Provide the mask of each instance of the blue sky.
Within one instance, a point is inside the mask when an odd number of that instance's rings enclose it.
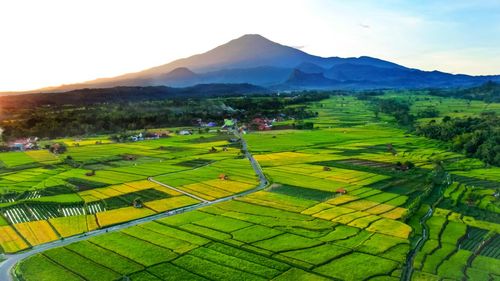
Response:
[[[0,91],[33,89],[46,86],[85,81],[100,77],[108,77],[135,71],[166,63],[175,59],[203,52],[247,33],[257,33],[279,43],[297,47],[314,55],[349,57],[366,55],[388,60],[410,67],[426,70],[439,70],[453,73],[480,74],[500,74],[500,0],[318,0],[168,0],[135,0],[77,0],[73,1],[59,0],[0,1]]]

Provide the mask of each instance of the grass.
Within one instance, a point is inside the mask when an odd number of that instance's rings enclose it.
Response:
[[[178,229],[155,222],[150,222],[152,223],[141,224],[139,227],[156,232],[157,233],[164,235],[166,239],[176,238],[196,245],[203,245],[209,242],[210,240],[204,238]]]
[[[330,280],[330,279],[308,272],[305,271],[297,268],[292,268],[281,275],[273,279],[275,281],[323,281]]]
[[[87,241],[83,241],[75,243],[66,246],[66,248],[78,254],[103,266],[121,274],[129,274],[143,269],[143,266],[112,251],[105,249]]]
[[[343,255],[351,251],[350,249],[333,245],[334,244],[326,244],[318,246],[301,250],[298,250],[281,253],[281,255],[313,264],[314,265],[318,265],[334,259],[339,256]]]
[[[468,259],[472,255],[471,251],[459,250],[440,265],[437,272],[439,276],[451,279],[461,280],[465,277],[463,273],[466,264]]]
[[[207,280],[207,279],[174,265],[170,263],[164,263],[147,268],[149,270],[147,271],[162,279],[157,279],[155,280],[188,281],[198,281]],[[148,279],[142,278],[136,278],[139,280],[146,280]],[[133,278],[132,278],[132,280],[137,280]]]
[[[267,279],[271,279],[280,273],[280,271],[269,267],[236,257],[229,255],[207,248],[198,248],[190,252],[189,254],[208,261],[234,268],[260,276]]]
[[[336,278],[339,278],[345,280],[361,280],[371,276],[388,275],[397,267],[397,263],[388,259],[378,258],[378,257],[361,253],[353,253],[335,260],[325,265],[318,267],[314,271]]]
[[[391,248],[401,244],[408,244],[408,241],[405,239],[399,238],[392,236],[380,234],[374,234],[367,240],[363,244],[356,248],[359,251],[370,254],[374,255],[378,255],[385,252]]]
[[[399,221],[397,221],[383,218],[376,221],[367,228],[368,231],[378,232],[379,233],[393,236],[406,239],[408,238],[412,230],[411,227]]]
[[[334,228],[334,230],[319,239],[322,241],[326,241],[331,242],[331,241],[342,240],[356,235],[361,231],[357,228],[348,226],[340,225],[339,225]]]
[[[48,251],[44,252],[44,255],[53,261],[67,269],[72,271],[76,273],[84,278],[88,280],[114,280],[121,276],[117,273],[98,264],[75,253],[64,248],[56,248]]]
[[[254,225],[252,226],[237,230],[231,233],[234,239],[247,243],[252,243],[258,241],[267,239],[278,235],[283,233],[283,232],[275,229],[259,225]]]
[[[239,220],[227,217],[219,216],[215,216],[194,222],[195,224],[213,229],[227,233],[239,230],[247,227],[252,226],[252,224]]]
[[[78,276],[73,273],[58,265],[46,257],[40,254],[38,254],[33,256],[28,259],[22,261],[17,267],[17,271],[21,273],[22,278],[27,281],[78,281],[83,280]]]
[[[171,250],[177,253],[184,253],[189,251],[197,247],[197,245],[172,237],[165,239],[165,236],[161,234],[154,231],[139,227],[132,227],[123,230],[122,232],[126,234],[137,238],[142,240]]]
[[[274,187],[269,191],[276,193],[292,196],[305,199],[317,201],[324,201],[336,195],[332,192],[317,190],[313,189],[294,186],[286,185],[282,185],[280,186]]]
[[[253,243],[254,246],[258,247],[274,252],[281,252],[299,249],[312,247],[321,244],[319,241],[312,239],[292,234],[284,233],[286,234],[279,235],[275,237]]]
[[[210,261],[191,255],[185,255],[173,261],[172,263],[191,272],[213,280],[232,280],[236,281],[243,280],[266,280],[266,279],[256,275]]]
[[[73,216],[53,218],[48,220],[49,222],[56,230],[62,237],[67,237],[83,233],[88,231],[87,224],[87,219],[86,215],[80,215],[78,216]]]
[[[472,268],[482,270],[486,272],[490,272],[496,275],[500,275],[500,260],[494,258],[482,256],[479,256],[475,257],[472,263]]]
[[[157,246],[142,240],[119,232],[112,233],[92,238],[89,241],[97,245],[123,256],[145,266],[149,266],[155,264],[167,261],[174,259],[177,255],[170,250]]]

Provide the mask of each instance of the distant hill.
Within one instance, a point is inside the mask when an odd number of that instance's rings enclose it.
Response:
[[[87,88],[58,93],[37,93],[17,95],[1,96],[0,103],[2,108],[27,108],[43,106],[82,105],[87,105],[99,103],[126,102],[157,100],[180,97],[199,97],[227,95],[234,95],[260,93],[265,93],[269,90],[261,87],[249,84],[199,84],[193,86],[181,88],[175,88],[163,86],[154,86],[140,87],[122,86],[110,88],[99,88],[93,89]]]
[[[468,99],[475,100],[482,100],[486,102],[500,102],[500,83],[489,81],[479,86],[467,88],[459,89],[434,89],[430,90],[430,94],[439,96],[448,97],[452,97]]]
[[[406,67],[392,62],[365,56],[348,58],[315,56],[294,48],[276,43],[256,34],[249,34],[230,41],[207,52],[178,60],[142,71],[109,78],[103,78],[81,83],[41,89],[36,91],[43,92],[60,92],[83,88],[105,88],[121,86],[159,86],[184,87],[198,84],[223,83],[247,83],[277,89],[324,88],[339,89],[400,88],[440,88],[476,86],[488,81],[500,81],[500,76],[473,76],[461,74],[457,75],[436,71],[423,71]],[[305,74],[322,74],[308,77],[293,77],[298,75],[297,70]]]
[[[287,80],[283,83],[289,86],[295,86],[305,88],[329,88],[339,84],[340,82],[326,78],[323,73],[319,72],[313,73],[307,73],[302,71],[298,69],[294,69]]]

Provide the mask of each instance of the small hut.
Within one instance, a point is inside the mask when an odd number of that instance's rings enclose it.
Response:
[[[347,194],[347,190],[344,188],[338,188],[336,191],[336,193],[341,195],[346,194]]]
[[[219,177],[220,180],[227,180],[230,178],[228,176],[224,174],[220,174]]]

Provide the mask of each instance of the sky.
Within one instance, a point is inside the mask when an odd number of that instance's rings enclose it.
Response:
[[[299,48],[314,55],[347,57],[372,56],[415,68],[477,75],[500,74],[500,0],[266,0],[135,0],[43,0],[0,0],[0,91],[19,91],[79,82],[138,71],[209,50],[230,40],[246,34],[260,34],[275,42]]]

